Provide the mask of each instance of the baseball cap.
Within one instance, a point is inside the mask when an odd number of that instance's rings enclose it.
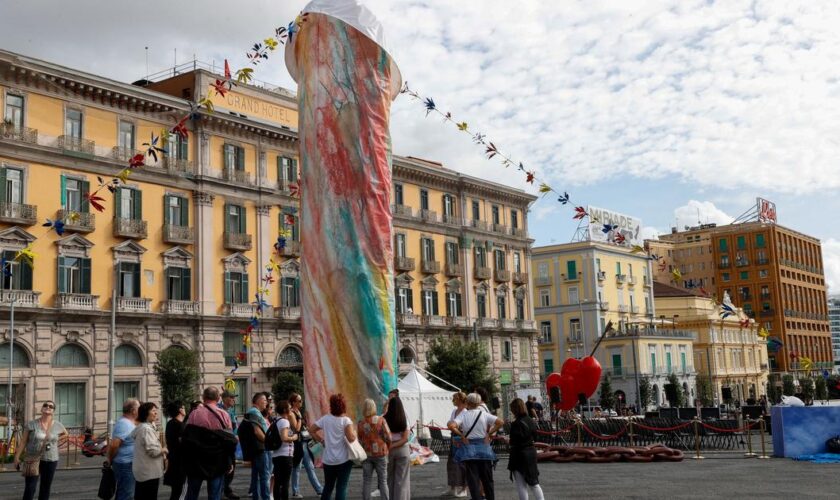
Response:
[[[226,390],[224,390],[222,394],[222,398],[231,397],[238,397],[238,395],[234,392]]]

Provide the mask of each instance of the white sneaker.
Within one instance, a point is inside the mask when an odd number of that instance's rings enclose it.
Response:
[[[371,497],[381,497],[379,489],[375,490],[371,493]]]
[[[464,498],[468,496],[468,492],[467,488],[465,488],[458,490],[457,488],[454,494],[455,497],[460,498]]]

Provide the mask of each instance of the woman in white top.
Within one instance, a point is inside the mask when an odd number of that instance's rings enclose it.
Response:
[[[391,500],[410,500],[411,496],[410,485],[410,452],[408,444],[410,429],[408,425],[404,407],[399,396],[395,396],[389,401],[387,410],[383,417],[391,432],[391,440],[387,465],[388,475],[388,490]]]
[[[321,496],[321,500],[330,500],[335,489],[335,500],[346,500],[347,492],[352,466],[348,453],[348,443],[356,440],[356,434],[352,420],[346,416],[346,404],[344,398],[341,394],[334,394],[329,398],[330,414],[323,416],[311,426],[310,433],[316,441],[323,443],[324,449],[322,460],[324,470],[325,482]]]
[[[278,500],[288,500],[291,475],[293,466],[294,446],[294,442],[298,439],[299,435],[292,432],[290,421],[290,405],[288,401],[281,401],[275,406],[279,417],[273,424],[277,427],[281,441],[281,446],[276,450],[272,451],[272,456],[274,480],[273,497]]]
[[[135,480],[134,500],[156,500],[158,496],[159,481],[164,472],[164,462],[168,452],[167,448],[161,445],[159,433],[155,425],[158,418],[158,407],[153,403],[147,402],[140,405],[138,409],[138,424],[131,434],[134,441],[134,452],[132,464],[132,470]]]
[[[504,423],[504,421],[483,410],[478,408],[482,400],[481,396],[476,393],[470,393],[467,398],[467,409],[459,414],[454,420],[449,422],[448,427],[454,436],[460,437],[462,441],[467,440],[471,443],[480,444],[482,441],[489,446],[493,436]],[[470,459],[462,462],[466,470],[466,478],[471,498],[476,500],[482,498],[481,491],[483,487],[485,500],[494,500],[493,467],[493,461],[489,459]]]

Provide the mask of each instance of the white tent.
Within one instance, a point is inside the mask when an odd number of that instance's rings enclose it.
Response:
[[[424,424],[445,427],[454,408],[451,401],[454,390],[448,390],[437,386],[424,377],[416,368],[412,368],[399,382],[398,387],[401,399],[405,408],[407,419],[412,426],[420,419]]]

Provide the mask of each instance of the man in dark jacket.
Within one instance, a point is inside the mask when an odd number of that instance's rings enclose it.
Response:
[[[221,500],[225,474],[231,470],[233,465],[231,458],[236,445],[236,437],[233,433],[230,418],[227,412],[217,406],[220,394],[218,388],[208,386],[203,393],[203,403],[189,414],[182,442],[184,454],[184,463],[187,474],[187,500],[198,500],[202,482],[207,481],[207,499],[212,500]]]

